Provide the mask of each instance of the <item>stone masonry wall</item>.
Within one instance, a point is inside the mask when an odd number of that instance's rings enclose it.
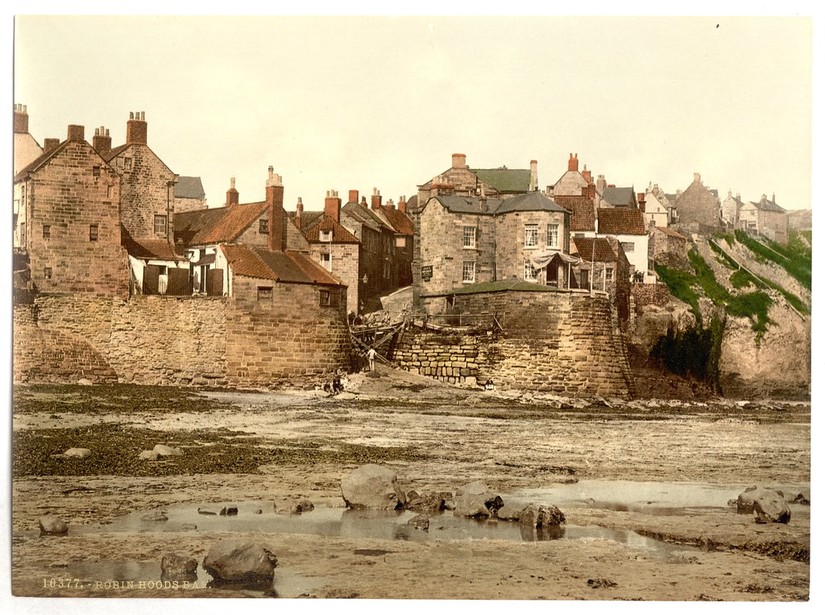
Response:
[[[497,387],[535,390],[567,395],[592,396],[603,395],[625,397],[632,395],[631,377],[623,338],[616,328],[616,319],[607,296],[565,292],[501,292],[456,296],[456,307],[469,313],[496,313],[504,331],[495,335],[458,335],[454,333],[433,333],[411,328],[404,336],[394,357],[404,368],[449,382],[484,383],[490,378]]]
[[[132,144],[121,152],[110,162],[122,176],[121,194],[121,218],[123,225],[133,238],[150,238],[165,239],[167,234],[155,233],[154,220],[155,215],[166,216],[168,229],[173,206],[172,183],[175,176],[153,151],[145,144]]]

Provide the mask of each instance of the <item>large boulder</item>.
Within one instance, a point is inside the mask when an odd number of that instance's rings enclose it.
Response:
[[[517,521],[525,525],[535,528],[555,527],[565,523],[565,516],[559,508],[553,505],[538,505],[531,503],[525,506],[510,504],[506,504],[498,510],[496,516],[502,520],[506,520]]]
[[[393,510],[403,508],[406,502],[406,496],[398,485],[396,474],[389,468],[374,464],[367,464],[358,468],[350,474],[342,479],[341,484],[342,496],[348,508],[355,508],[385,510]]]
[[[62,456],[66,458],[71,458],[84,459],[92,455],[92,451],[87,448],[81,448],[73,447],[66,450],[62,455]]]
[[[159,457],[174,456],[180,456],[184,453],[180,449],[166,445],[162,444],[158,444],[152,449]]]
[[[763,487],[751,486],[743,491],[736,500],[737,512],[746,514],[753,513],[756,523],[786,523],[790,521],[791,513],[782,491]]]
[[[68,532],[68,526],[62,519],[52,516],[44,516],[39,519],[39,527],[41,535],[66,535]]]
[[[174,553],[163,555],[161,562],[161,579],[172,581],[193,581],[197,579],[197,569],[198,563],[196,559],[191,557]]]
[[[504,504],[501,497],[491,492],[487,486],[481,481],[475,481],[460,488],[457,492],[455,499],[454,515],[473,518],[485,518],[493,516]]]
[[[254,584],[271,582],[274,577],[274,570],[277,565],[277,558],[269,549],[259,544],[238,539],[224,539],[212,546],[203,561],[203,568],[219,583],[245,583]]]

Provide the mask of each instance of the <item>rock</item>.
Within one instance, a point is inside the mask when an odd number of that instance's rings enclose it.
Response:
[[[426,492],[419,494],[415,491],[410,491],[407,495],[406,509],[420,512],[437,512],[446,509],[447,500],[452,500],[452,493],[448,492]]]
[[[293,504],[290,510],[291,514],[300,514],[314,510],[314,504],[307,499],[303,499]]]
[[[237,506],[230,506],[232,505],[223,507],[219,512],[219,515],[224,516],[234,516],[238,514],[238,510]]]
[[[752,513],[757,523],[789,523],[791,512],[786,502],[782,491],[755,486],[751,486],[743,491],[738,497],[736,501],[737,512],[745,514]]]
[[[791,499],[791,503],[794,503],[804,505],[810,505],[810,501],[809,500],[803,493],[799,493],[792,501]]]
[[[499,519],[506,520],[517,521],[532,528],[540,528],[557,527],[565,522],[565,516],[555,505],[538,505],[531,503],[525,506],[508,505],[506,504],[497,511],[496,515]]]
[[[406,502],[406,497],[403,491],[398,486],[396,474],[389,468],[374,464],[367,464],[360,467],[341,480],[342,497],[349,508],[362,508],[382,510],[391,510],[402,508]]]
[[[212,546],[203,561],[203,567],[217,582],[232,583],[270,583],[274,577],[274,570],[277,565],[277,558],[269,549],[259,544],[238,539],[223,539]]]
[[[161,562],[161,579],[173,581],[192,581],[196,580],[198,563],[196,559],[187,556],[174,553],[163,556]]]
[[[284,514],[297,515],[314,510],[314,504],[307,499],[298,500],[284,499],[273,503],[273,510],[279,514]]]
[[[407,525],[419,530],[428,531],[430,523],[429,517],[425,514],[419,514],[412,518],[407,522]]]
[[[159,454],[153,450],[143,450],[139,455],[139,459],[144,460],[149,460],[153,461],[159,459]]]
[[[588,586],[594,589],[610,587],[616,587],[617,583],[609,579],[602,578],[598,578],[594,579],[592,578],[587,581]]]
[[[482,481],[477,481],[466,485],[458,490],[455,501],[454,515],[475,518],[484,518],[492,516],[502,507],[504,503],[500,496],[491,493],[486,485]]]
[[[163,511],[154,511],[141,516],[141,520],[146,521],[163,522],[168,521],[168,515]]]
[[[205,515],[217,515],[219,511],[212,509],[201,507],[200,506],[197,510],[198,514]]]
[[[197,525],[193,523],[183,523],[180,525],[180,529],[186,531],[190,531],[197,530]]]
[[[77,381],[78,386],[79,385],[84,386],[91,386],[94,384],[90,379],[84,378],[82,378]]]
[[[183,454],[180,449],[161,444],[157,444],[153,449],[153,450],[157,455],[162,457],[169,456],[179,456]]]
[[[57,517],[49,516],[44,516],[39,519],[39,527],[41,535],[66,535],[68,532],[68,526],[63,520]]]
[[[92,455],[92,450],[85,448],[69,448],[63,453],[63,457],[67,458],[71,458],[84,459]]]
[[[497,511],[496,515],[500,520],[519,521],[521,518],[521,514],[524,509],[523,506],[511,503],[506,503]]]

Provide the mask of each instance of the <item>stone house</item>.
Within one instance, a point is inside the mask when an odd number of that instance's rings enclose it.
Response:
[[[49,140],[43,153],[21,169],[14,177],[15,194],[20,195],[14,246],[28,261],[28,280],[33,290],[44,292],[79,293],[124,297],[128,291],[128,264],[126,252],[122,247],[119,204],[121,183],[118,173],[85,139],[84,126],[69,125],[66,140],[59,143]]]
[[[764,193],[758,202],[750,202],[742,206],[739,211],[739,222],[738,227],[751,234],[764,236],[768,239],[785,245],[788,240],[788,216],[787,211],[775,202],[775,197],[768,199]]]
[[[422,204],[427,202],[431,197],[439,195],[474,196],[483,195],[492,198],[504,199],[538,189],[537,168],[537,161],[531,160],[529,169],[510,169],[505,166],[485,169],[468,167],[465,154],[456,153],[452,155],[451,167],[428,181],[418,186],[418,202]]]
[[[596,186],[592,179],[592,175],[585,165],[583,171],[579,171],[579,164],[578,155],[571,153],[568,162],[568,169],[557,181],[553,186],[547,186],[546,193],[547,196],[554,199],[558,196],[586,196],[593,200],[596,193]]]
[[[746,204],[741,200],[741,196],[738,192],[734,197],[731,190],[729,190],[726,198],[722,201],[720,206],[722,223],[726,228],[731,229],[739,228],[739,211]]]
[[[449,195],[441,195],[431,198],[419,208],[415,218],[417,238],[413,270],[414,284],[414,305],[432,313],[441,313],[447,308],[451,291],[470,285],[513,279],[563,288],[567,287],[566,269],[553,260],[553,255],[569,253],[570,212],[539,192],[530,192],[506,199]]]
[[[394,265],[395,269],[394,278],[398,287],[404,287],[412,285],[412,263],[414,255],[414,226],[413,221],[408,212],[406,197],[400,196],[397,208],[391,199],[386,205],[381,205],[377,213],[382,216],[395,232],[395,252]]]
[[[694,173],[694,180],[687,188],[676,197],[675,203],[677,222],[681,230],[698,233],[711,234],[719,231],[721,226],[720,205],[717,192],[704,186],[699,173]]]
[[[29,132],[29,118],[26,105],[15,104],[13,120],[13,175],[17,175],[21,170],[43,154],[43,149]],[[13,224],[14,234],[13,245],[18,246],[22,239],[19,235],[18,216],[20,212],[21,195],[20,191],[23,184],[14,183],[13,196]]]
[[[571,279],[571,287],[588,290],[608,292],[612,297],[620,323],[625,326],[629,319],[629,307],[631,283],[631,265],[625,254],[620,241],[612,237],[578,237],[571,240],[571,254],[579,257],[581,261],[573,267],[574,273]]]
[[[583,195],[556,195],[552,199],[570,212],[570,229],[571,237],[590,237],[594,236],[596,228],[596,209],[594,201],[592,197]]]
[[[618,187],[612,184],[606,185],[604,180],[604,176],[600,175],[596,183],[597,189],[596,199],[598,208],[616,208],[637,209],[639,208],[634,187]]]
[[[345,304],[347,311],[357,312],[360,300],[359,294],[361,269],[360,258],[360,240],[341,224],[341,201],[337,191],[329,190],[326,195],[323,212],[305,212],[300,198],[294,214],[289,214],[294,224],[300,229],[307,241],[311,257],[327,271],[332,273],[347,286],[347,294]]]
[[[637,200],[640,204],[644,203],[643,210],[643,215],[646,228],[657,227],[664,227],[668,226],[670,216],[663,192],[659,191],[655,193],[649,188],[644,194],[640,194]]]
[[[206,196],[200,177],[184,176],[178,176],[174,186],[173,203],[173,212],[176,213],[204,209],[207,207]]]
[[[659,257],[666,253],[673,254],[686,258],[690,247],[689,240],[685,237],[671,228],[665,227],[655,227],[650,231],[648,253],[649,260],[653,262]]]
[[[639,209],[620,207],[604,207],[597,210],[597,232],[599,236],[607,236],[617,239],[620,243],[630,265],[630,275],[640,282],[653,283],[655,278],[648,261],[648,233],[645,224],[643,212]]]
[[[222,244],[239,244],[251,247],[270,248],[283,242],[288,250],[310,253],[309,244],[298,228],[287,218],[283,208],[283,190],[282,179],[270,165],[265,200],[240,205],[239,193],[235,187],[235,179],[231,178],[224,207],[203,209],[174,214],[173,222],[176,251],[186,255],[191,263],[193,292],[214,296],[220,296],[229,292],[229,271],[215,264],[218,246]]]

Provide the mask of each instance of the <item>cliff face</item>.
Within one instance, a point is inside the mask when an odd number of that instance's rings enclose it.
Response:
[[[678,268],[657,266],[660,277],[668,286],[671,296],[656,302],[638,301],[628,338],[630,364],[636,379],[636,391],[641,396],[699,396],[713,393],[739,399],[762,399],[767,398],[808,399],[810,395],[811,371],[810,250],[800,246],[787,248],[766,244],[755,244],[752,239],[736,235],[713,239],[698,238],[694,242],[688,261]]]

